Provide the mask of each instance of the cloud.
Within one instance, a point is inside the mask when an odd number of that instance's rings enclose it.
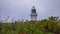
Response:
[[[21,19],[30,19],[30,14],[32,6],[35,6],[37,10],[38,18],[44,18],[49,16],[53,16],[51,15],[56,16],[60,16],[59,13],[60,15],[60,0],[0,0],[0,16],[4,17],[5,16],[10,16],[10,18]]]

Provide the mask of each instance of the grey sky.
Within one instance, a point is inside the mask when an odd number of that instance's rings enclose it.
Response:
[[[1,17],[5,17],[6,18],[8,16],[10,16],[10,19],[14,18],[17,19],[30,19],[30,14],[32,6],[35,6],[37,10],[38,18],[39,19],[46,18],[50,16],[60,16],[60,0],[0,0],[0,15]]]

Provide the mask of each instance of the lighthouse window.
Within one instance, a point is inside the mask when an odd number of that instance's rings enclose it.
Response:
[[[32,13],[36,13],[36,12],[35,8],[33,11],[32,9]]]

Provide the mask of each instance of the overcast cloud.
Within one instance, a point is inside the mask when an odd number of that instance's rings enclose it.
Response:
[[[0,15],[1,17],[5,17],[5,19],[8,15],[9,16],[11,20],[13,18],[18,19],[22,19],[27,20],[25,19],[30,19],[30,14],[32,6],[35,6],[37,10],[38,18],[39,19],[45,18],[51,16],[60,16],[60,0],[0,0]]]

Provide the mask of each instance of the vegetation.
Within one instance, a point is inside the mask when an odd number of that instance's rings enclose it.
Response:
[[[0,34],[60,34],[60,21],[55,17],[52,16],[47,19],[45,19],[38,21],[32,21],[22,22],[18,22],[18,21],[14,23],[0,23]]]

